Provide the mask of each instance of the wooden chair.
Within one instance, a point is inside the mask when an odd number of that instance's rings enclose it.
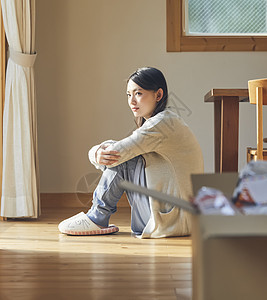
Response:
[[[263,149],[263,142],[267,143],[267,138],[263,138],[263,105],[267,105],[267,78],[263,79],[259,79],[253,80],[248,81],[249,95],[249,99],[251,104],[256,104],[257,122],[257,148],[253,148],[249,147],[247,149],[247,160],[248,162],[252,160],[267,160],[267,149]]]

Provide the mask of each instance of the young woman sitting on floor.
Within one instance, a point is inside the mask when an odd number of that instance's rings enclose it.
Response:
[[[129,136],[119,141],[108,140],[92,148],[89,152],[89,159],[96,168],[103,171],[102,176],[93,195],[93,205],[86,214],[82,212],[61,222],[58,227],[61,232],[70,235],[88,235],[109,234],[119,231],[118,227],[109,225],[110,215],[116,212],[118,202],[125,191],[131,207],[131,231],[142,238],[157,238],[190,235],[191,229],[190,216],[183,210],[160,202],[150,197],[123,190],[118,184],[123,179],[139,185],[188,200],[192,193],[190,174],[194,173],[203,173],[203,161],[201,148],[193,133],[180,117],[167,106],[168,94],[167,85],[163,74],[157,68],[140,68],[130,76],[127,83],[127,89],[128,103],[136,119],[137,129]]]

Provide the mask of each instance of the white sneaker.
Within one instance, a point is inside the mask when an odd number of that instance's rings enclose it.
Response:
[[[114,233],[119,231],[118,227],[114,225],[110,225],[109,227],[105,228],[101,228],[92,221],[91,220],[84,212],[82,212],[61,222],[58,226],[59,231],[62,233],[70,235],[98,235],[109,234]]]

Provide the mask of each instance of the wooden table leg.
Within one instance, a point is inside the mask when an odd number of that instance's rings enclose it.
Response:
[[[214,139],[215,161],[215,173],[230,172],[238,172],[238,151],[239,121],[239,102],[248,102],[248,89],[211,89],[204,97],[204,102],[214,102]]]
[[[221,173],[220,167],[221,157],[221,101],[215,101],[214,104],[214,141],[215,161],[215,172],[217,173]]]
[[[221,139],[220,162],[220,172],[238,172],[238,144],[239,122],[239,101],[238,97],[223,97],[221,103]]]

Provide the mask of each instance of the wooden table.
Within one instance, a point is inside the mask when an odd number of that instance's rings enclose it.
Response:
[[[219,173],[226,172],[238,172],[238,145],[239,123],[239,102],[248,102],[248,89],[212,89],[204,96],[204,102],[214,102],[214,136],[215,158],[215,172]]]

